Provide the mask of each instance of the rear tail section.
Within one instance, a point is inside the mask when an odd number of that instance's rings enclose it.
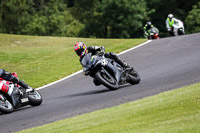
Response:
[[[13,91],[14,85],[9,85],[11,84],[7,81],[3,80],[4,81],[0,81],[0,91],[1,91],[8,94],[10,96],[11,95]]]

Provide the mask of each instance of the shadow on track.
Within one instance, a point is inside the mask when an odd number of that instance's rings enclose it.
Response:
[[[79,93],[68,95],[63,96],[59,97],[56,98],[68,98],[82,96],[92,95],[96,94],[100,94],[108,92],[118,91],[116,90],[110,90],[107,88],[103,89],[105,90],[96,90],[85,92]],[[132,86],[128,84],[120,86],[118,90],[124,88],[129,87],[127,86]]]
[[[110,91],[112,90],[106,89],[104,90],[99,90],[95,91],[97,90],[85,92],[74,94],[63,96],[62,97],[63,98],[68,98],[80,96],[85,96],[89,95],[98,94],[105,93]],[[61,97],[60,97],[60,98],[61,98]]]
[[[30,108],[35,108],[33,106],[27,105],[29,106],[25,106],[20,108],[14,109],[15,110],[11,113],[7,113],[9,114],[1,113],[0,111],[0,115],[8,115],[22,110],[26,110]]]

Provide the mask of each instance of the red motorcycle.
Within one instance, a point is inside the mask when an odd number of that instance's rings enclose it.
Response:
[[[34,90],[27,90],[19,85],[9,81],[3,80],[5,79],[0,78],[0,112],[5,113],[10,113],[14,111],[14,109],[28,105],[37,106],[41,104],[42,102],[42,97],[38,91]],[[18,77],[16,73],[11,73],[16,77]]]
[[[157,28],[153,27],[152,28],[148,30],[149,35],[148,38],[149,39],[160,39],[159,34],[159,30]]]

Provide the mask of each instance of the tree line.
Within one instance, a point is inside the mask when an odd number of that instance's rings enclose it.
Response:
[[[143,37],[143,27],[147,21],[151,21],[153,25],[159,29],[161,36],[167,36],[167,32],[165,24],[166,19],[168,14],[172,13],[177,18],[183,21],[186,29],[186,33],[191,33],[200,32],[200,4],[199,0],[175,0],[177,1],[171,0],[0,0],[0,33],[17,34],[28,35],[51,36],[85,37],[106,38],[130,38]]]

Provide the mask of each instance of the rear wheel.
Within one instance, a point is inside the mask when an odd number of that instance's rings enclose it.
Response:
[[[41,104],[42,102],[42,97],[39,92],[35,90],[34,92],[30,92],[28,96],[30,104],[30,105],[35,106],[37,106]]]
[[[140,76],[137,71],[134,70],[128,74],[127,82],[129,82],[131,84],[138,84],[140,81]]]
[[[98,82],[102,84],[111,90],[117,90],[119,87],[118,83],[111,75],[110,77],[106,75],[106,74],[99,71],[95,74],[95,78],[99,81]]]
[[[6,99],[4,100],[0,100],[0,112],[5,113],[12,113],[14,109],[13,108],[12,104],[7,100]]]

